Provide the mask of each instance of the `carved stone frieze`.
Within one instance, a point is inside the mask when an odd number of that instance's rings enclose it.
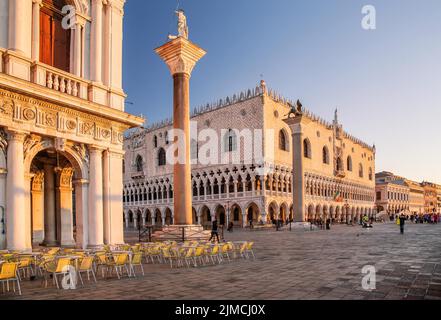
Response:
[[[97,116],[70,108],[57,105],[13,92],[0,88],[0,119],[5,119],[7,124],[8,123],[14,127],[14,123],[34,123],[35,127],[55,130],[62,133],[66,133],[85,137],[96,140],[105,141],[120,145],[123,143],[123,132],[128,128],[120,123],[116,122]]]

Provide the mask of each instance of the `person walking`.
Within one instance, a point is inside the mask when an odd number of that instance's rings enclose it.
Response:
[[[406,218],[404,215],[402,215],[399,217],[400,233],[403,234],[404,234],[404,229]]]
[[[218,232],[218,224],[216,219],[215,219],[212,224],[211,236],[209,240],[211,242],[215,237],[217,238],[217,242],[220,243]]]

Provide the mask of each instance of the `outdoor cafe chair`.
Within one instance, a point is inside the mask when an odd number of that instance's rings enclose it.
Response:
[[[113,270],[116,272],[118,279],[121,279],[124,273],[124,268],[130,278],[130,271],[128,267],[129,259],[129,254],[127,253],[114,253],[113,256],[113,261],[111,258],[111,260],[107,262],[107,267],[109,271],[110,268],[110,275],[112,274]]]
[[[142,262],[142,252],[137,252],[133,254],[133,255],[130,262],[130,272],[134,275],[132,276],[136,277],[135,267],[140,267],[143,276],[145,275]]]
[[[66,275],[69,271],[69,269],[68,269],[71,265],[72,258],[66,257],[60,257],[62,258],[55,259],[51,261],[46,262],[43,267],[45,271],[44,274],[45,287],[47,287],[47,276],[48,274],[52,274],[53,280],[55,283],[58,289],[60,289],[57,276],[60,275]]]
[[[90,275],[91,273],[95,283],[97,282],[94,270],[93,269],[94,256],[89,256],[81,258],[79,264],[77,272],[81,282],[83,286],[84,284],[82,276],[82,272],[87,274],[88,281],[90,281]]]
[[[9,282],[12,281],[13,283],[13,287],[14,293],[16,290],[15,284],[16,282],[19,294],[20,296],[21,294],[20,279],[19,280],[18,273],[18,263],[12,262],[6,262],[1,265],[0,276],[0,281],[2,284],[2,289],[4,293],[5,291],[4,285],[6,281],[6,289],[9,293]]]

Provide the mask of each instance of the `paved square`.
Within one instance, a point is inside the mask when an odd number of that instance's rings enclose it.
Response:
[[[0,294],[0,299],[191,299],[388,299],[441,299],[441,225],[421,225],[407,224],[405,235],[400,235],[398,226],[391,224],[376,224],[372,230],[363,230],[358,226],[336,225],[329,231],[282,231],[246,231],[238,230],[226,235],[228,240],[254,240],[256,244],[255,251],[257,257],[255,261],[239,260],[221,265],[187,269],[171,269],[166,265],[145,265],[147,275],[143,278],[119,280],[115,279],[103,280],[99,277],[98,284],[88,284],[83,288],[73,291],[58,290],[53,288],[43,289],[39,280],[22,282],[23,296],[4,295]],[[361,271],[364,265],[374,265],[377,271],[377,289],[371,292],[362,289],[361,284],[363,275]]]

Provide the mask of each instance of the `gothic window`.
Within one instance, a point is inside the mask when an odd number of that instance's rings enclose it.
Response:
[[[166,131],[164,135],[165,135],[165,142],[167,146],[169,143],[168,135],[168,131]]]
[[[136,159],[136,166],[137,172],[142,172],[143,170],[143,159],[139,154]]]
[[[153,138],[153,144],[154,148],[157,148],[158,146],[158,140],[156,134]]]
[[[363,178],[364,174],[363,171],[363,167],[361,163],[359,165],[359,177],[362,178]]]
[[[326,145],[325,147],[324,145],[323,150],[323,163],[325,164],[329,164],[330,162],[329,155],[329,151]]]
[[[70,72],[70,46],[71,30],[62,28],[62,22],[63,16],[61,10],[67,3],[63,0],[43,0],[43,6],[40,11],[40,62],[44,63],[67,72]]]
[[[158,166],[165,166],[166,164],[166,153],[164,149],[162,148],[161,148],[158,153]]]
[[[351,156],[348,156],[347,161],[347,170],[351,172],[352,172],[353,168],[352,170],[352,160]]]
[[[231,129],[230,128],[226,134],[225,133],[224,140],[224,151],[227,152],[233,152],[237,150],[237,137],[235,132]]]
[[[284,151],[288,151],[288,140],[286,134],[284,130],[280,130],[279,133],[279,149]]]
[[[337,171],[342,171],[344,170],[343,166],[343,162],[341,158],[339,158],[341,157],[337,158]]]
[[[373,173],[372,168],[369,168],[369,180],[372,181],[373,179]]]
[[[312,157],[311,147],[311,143],[310,143],[309,139],[304,139],[303,143],[304,153],[304,157],[307,158],[311,159]]]

